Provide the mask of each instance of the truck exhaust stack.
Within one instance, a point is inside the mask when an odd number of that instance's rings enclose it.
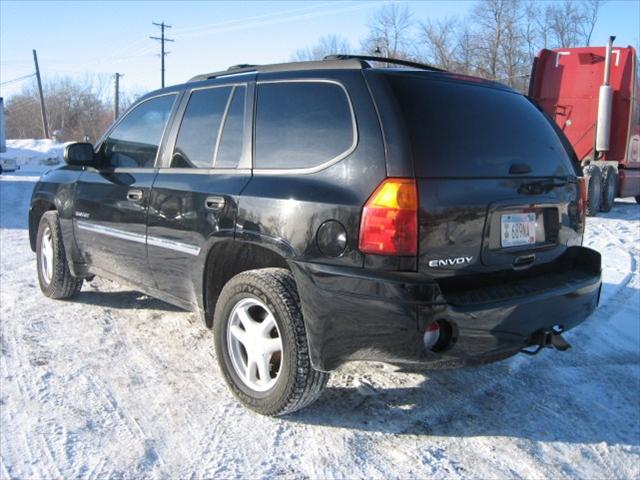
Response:
[[[616,37],[610,35],[606,50],[605,58],[604,79],[603,84],[599,90],[599,95],[596,134],[596,151],[594,157],[596,152],[609,152],[610,142],[611,123],[613,99],[613,89],[610,84],[611,60],[613,43]]]

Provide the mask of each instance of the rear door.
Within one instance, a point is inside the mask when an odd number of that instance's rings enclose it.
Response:
[[[420,236],[418,270],[434,276],[448,276],[453,274],[508,269],[522,269],[551,260],[561,254],[569,244],[580,244],[582,232],[577,208],[578,188],[575,179],[576,173],[567,151],[548,119],[525,97],[504,88],[431,74],[390,74],[389,84],[398,102],[408,137],[418,184],[420,208],[419,229]]]
[[[146,254],[146,226],[150,189],[156,174],[154,167],[156,159],[160,153],[163,135],[179,94],[174,92],[146,99],[129,111],[98,146],[98,154],[103,157],[104,168],[99,169],[87,168],[81,175],[77,183],[75,200],[73,205],[75,236],[80,250],[86,263],[91,267],[105,271],[124,280],[128,283],[153,287]]]
[[[240,193],[251,177],[250,166],[252,83],[237,81],[233,83],[200,86],[187,91],[181,105],[177,121],[171,134],[166,154],[153,186],[150,199],[147,246],[150,265],[158,288],[180,300],[195,304],[198,293],[194,291],[194,285],[199,284],[196,278],[205,262],[208,248],[213,239],[233,239]]]

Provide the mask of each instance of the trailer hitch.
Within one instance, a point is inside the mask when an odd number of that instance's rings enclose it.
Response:
[[[560,351],[565,351],[572,347],[561,335],[563,328],[555,325],[552,329],[542,329],[535,332],[529,339],[525,348],[521,349],[520,352],[528,355],[536,355],[544,348],[554,348]],[[533,350],[526,350],[530,346],[538,346]]]

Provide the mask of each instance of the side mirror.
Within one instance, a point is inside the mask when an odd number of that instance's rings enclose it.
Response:
[[[97,164],[96,157],[94,153],[93,145],[89,143],[75,142],[65,146],[64,153],[64,160],[68,165],[83,166],[96,166]]]

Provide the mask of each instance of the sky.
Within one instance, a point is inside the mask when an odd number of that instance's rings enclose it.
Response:
[[[130,2],[108,1],[23,1],[0,0],[0,84],[0,95],[8,97],[20,91],[26,83],[33,82],[33,77],[11,82],[17,78],[34,73],[32,50],[36,48],[43,79],[65,76],[110,78],[116,72],[124,74],[120,84],[124,92],[140,93],[160,87],[160,44],[148,36],[159,36],[159,29],[151,23],[164,21],[172,26],[166,34],[176,42],[167,43],[166,85],[181,83],[200,73],[225,69],[229,66],[244,63],[256,64],[288,61],[297,49],[313,46],[324,35],[337,34],[347,39],[356,51],[367,32],[367,24],[375,10],[390,2],[383,0],[359,1],[184,1],[140,1]],[[604,3],[593,37],[592,44],[605,44],[610,33],[617,36],[616,45],[640,44],[640,0],[609,0]],[[465,16],[476,3],[470,0],[399,1],[408,5],[416,20],[439,19],[450,16]]]

